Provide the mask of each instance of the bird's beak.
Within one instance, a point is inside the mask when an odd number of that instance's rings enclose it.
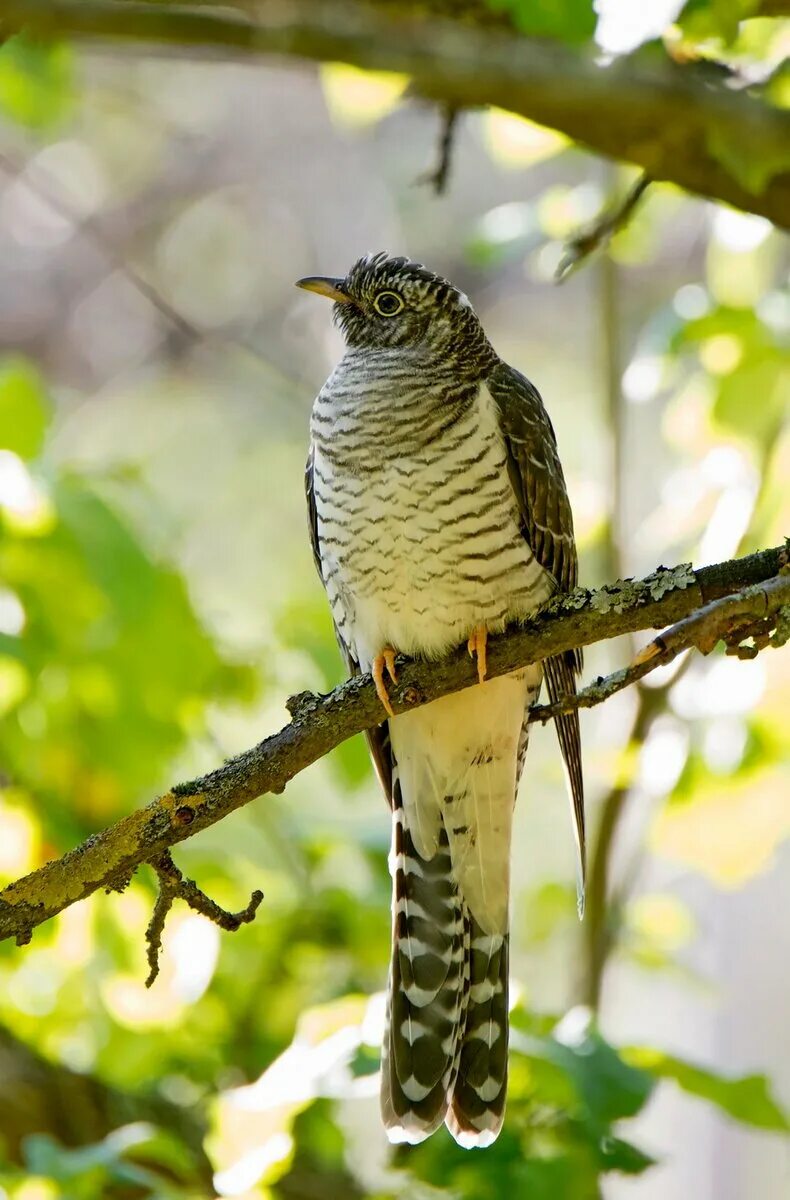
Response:
[[[324,277],[304,277],[296,282],[296,286],[323,296],[341,304],[354,303],[353,299],[343,289],[344,280],[340,278]]]

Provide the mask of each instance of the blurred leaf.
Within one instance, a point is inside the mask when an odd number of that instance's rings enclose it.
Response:
[[[787,369],[786,351],[779,338],[751,308],[733,308],[718,306],[703,316],[685,323],[671,339],[672,348],[679,349],[691,345],[696,345],[702,363],[718,382],[712,415],[724,426],[742,436],[766,443],[776,436],[780,424],[790,407],[790,374]]]
[[[350,1071],[355,1078],[374,1074],[380,1069],[381,1057],[379,1050],[362,1043],[357,1049],[350,1063]]]
[[[790,108],[790,59],[785,58],[771,75],[765,85],[764,92],[766,99],[778,108],[786,109]]]
[[[787,363],[778,352],[774,355],[767,351],[761,360],[747,362],[721,380],[712,414],[722,425],[748,437],[760,439],[764,443],[773,439],[777,434],[781,421],[790,409],[790,373]]]
[[[64,44],[36,41],[24,34],[18,34],[7,39],[0,47],[0,108],[13,120],[33,128],[42,129],[53,125],[64,116],[73,98],[73,60],[70,48]]]
[[[12,780],[53,805],[47,823],[49,837],[66,842],[109,818],[158,783],[179,749],[202,728],[206,706],[223,698],[248,696],[249,671],[225,661],[194,613],[183,579],[169,565],[155,561],[127,522],[100,493],[101,481],[72,474],[53,478],[48,499],[52,515],[48,526],[31,531],[10,523],[0,527],[0,575],[17,597],[26,617],[20,635],[2,638],[5,690],[5,718],[0,729],[0,757]],[[0,390],[0,415],[12,420],[17,447],[29,454],[40,448],[46,409],[35,374],[15,363],[10,386]],[[14,421],[20,399],[22,419]]]
[[[532,206],[518,202],[511,202],[489,210],[476,222],[465,248],[468,258],[475,266],[490,269],[506,262],[522,258],[526,249],[540,240],[540,235]]]
[[[568,148],[571,144],[564,135],[521,116],[496,108],[490,108],[483,115],[483,129],[486,146],[493,160],[505,167],[523,169],[548,160]],[[483,220],[489,234],[496,234],[504,227],[512,231],[514,225],[534,228],[535,222],[530,206],[515,201],[495,208]]]
[[[25,1163],[33,1173],[50,1178],[61,1185],[63,1200],[79,1200],[107,1195],[112,1183],[131,1185],[138,1195],[163,1198],[177,1196],[179,1189],[162,1174],[128,1158],[129,1153],[136,1154],[157,1134],[151,1126],[139,1124],[116,1129],[100,1142],[74,1148],[61,1146],[50,1134],[32,1134],[24,1140]]]
[[[790,814],[786,800],[790,783],[790,771],[761,764],[754,769],[726,777],[714,776],[701,768],[693,774],[693,784],[682,779],[683,789],[656,817],[650,839],[654,851],[696,869],[722,888],[740,888],[754,876],[771,867],[777,847],[790,835]]]
[[[656,1160],[632,1144],[620,1138],[611,1136],[603,1139],[601,1146],[605,1169],[631,1175],[638,1175],[654,1164]]]
[[[677,19],[677,24],[692,39],[706,40],[712,37],[719,37],[727,44],[737,36],[740,21],[754,13],[759,5],[759,0],[688,0]]]
[[[523,920],[525,924],[525,935],[528,942],[534,945],[544,943],[557,933],[558,927],[576,921],[576,900],[575,889],[567,885],[554,881],[549,881],[536,890],[528,894]]]
[[[50,403],[39,374],[26,360],[19,358],[8,358],[0,361],[0,447],[10,449],[24,459],[34,458],[41,450],[50,413]]]
[[[790,1129],[788,1118],[772,1096],[765,1076],[754,1075],[737,1078],[727,1078],[699,1066],[651,1048],[628,1048],[621,1052],[628,1062],[658,1078],[672,1079],[688,1093],[714,1104],[730,1116],[745,1124],[768,1130],[785,1131]]]
[[[589,41],[594,35],[597,19],[592,0],[488,0],[489,6],[495,11],[506,11],[520,32],[529,36],[553,38],[572,44]]]
[[[325,63],[319,71],[328,109],[335,123],[353,126],[363,126],[377,122],[390,113],[397,105],[409,82],[407,76],[389,72],[368,71],[342,63]]]
[[[345,1200],[360,1200],[368,1194],[350,1172],[346,1162],[345,1139],[334,1119],[333,1106],[330,1101],[321,1099],[296,1116],[293,1127],[294,1137],[297,1149],[287,1172],[272,1190],[274,1196],[281,1196],[286,1200],[299,1196],[315,1196],[336,1197]]]
[[[694,931],[693,919],[687,907],[677,898],[668,894],[646,894],[635,898],[626,905],[623,939],[623,947],[633,960],[646,969],[661,969],[673,965],[674,955],[690,941]]]
[[[580,1037],[571,1041],[561,1041],[556,1037],[518,1039],[515,1047],[533,1061],[547,1060],[559,1067],[572,1083],[577,1094],[596,1124],[602,1127],[614,1121],[636,1115],[644,1105],[653,1087],[653,1082],[645,1072],[628,1065],[612,1047],[594,1030],[588,1028]],[[566,1022],[575,1016],[574,1012],[565,1018]]]

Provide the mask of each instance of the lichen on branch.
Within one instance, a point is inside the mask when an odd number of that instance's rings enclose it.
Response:
[[[307,692],[291,698],[287,706],[292,718],[282,729],[199,779],[175,785],[169,792],[0,891],[0,939],[14,938],[20,946],[29,941],[35,928],[99,889],[121,890],[139,866],[151,863],[159,875],[160,897],[149,932],[149,964],[154,970],[162,925],[172,902],[177,896],[227,929],[252,919],[261,897],[256,893],[241,914],[222,911],[191,882],[182,878],[169,857],[169,849],[263,794],[282,792],[291,778],[350,737],[380,723],[385,716],[369,675],[358,675],[323,697]],[[665,629],[652,654],[582,692],[581,699],[560,698],[557,711],[599,703],[655,666],[692,645],[708,651],[721,637],[730,648],[746,646],[753,652],[786,639],[790,604],[789,551],[785,545],[694,571],[686,564],[671,569],[661,568],[643,580],[619,581],[594,591],[581,588],[555,599],[537,617],[488,641],[488,675],[493,678],[559,653],[638,630]],[[437,663],[403,660],[389,697],[397,714],[477,683],[476,669],[463,649]],[[533,719],[543,720],[557,714],[546,706],[533,712]]]

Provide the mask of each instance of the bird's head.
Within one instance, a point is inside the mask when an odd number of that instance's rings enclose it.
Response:
[[[391,257],[381,252],[360,258],[343,278],[309,277],[298,281],[296,285],[334,300],[334,320],[341,329],[349,346],[373,349],[402,347],[415,348],[426,354],[463,355],[468,363],[494,354],[467,297],[444,278],[405,257]]]

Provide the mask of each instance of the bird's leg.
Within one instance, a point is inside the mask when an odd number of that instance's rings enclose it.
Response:
[[[390,702],[384,677],[385,668],[393,683],[397,683],[397,677],[395,665],[395,651],[390,647],[385,647],[374,659],[372,665],[372,673],[377,695],[387,713],[391,716],[395,714]]]
[[[485,681],[487,670],[487,662],[486,658],[487,646],[487,631],[486,627],[481,625],[476,627],[470,636],[467,643],[467,647],[470,657],[477,657],[478,678],[481,684]]]

